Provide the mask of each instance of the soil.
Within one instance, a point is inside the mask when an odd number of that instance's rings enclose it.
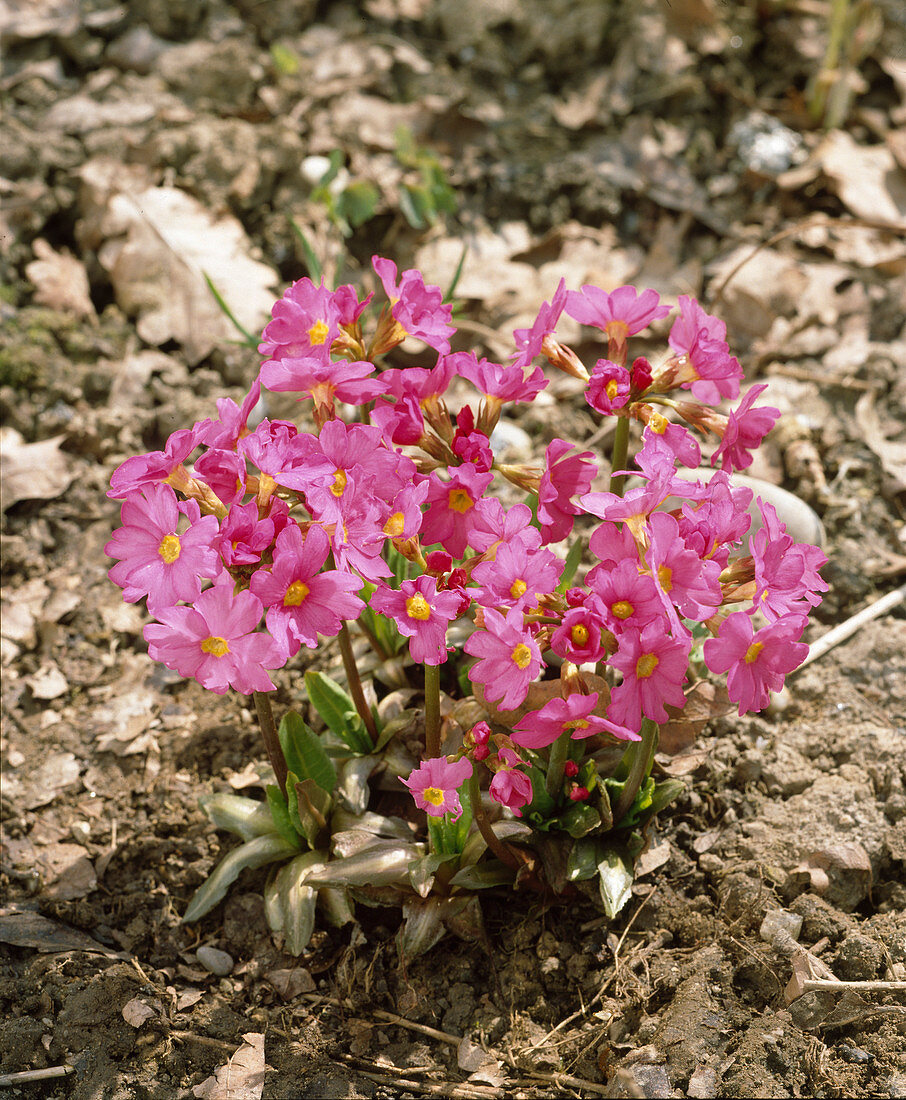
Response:
[[[122,198],[170,188],[224,286],[231,266],[213,246],[235,222],[249,312],[307,269],[299,227],[330,277],[360,282],[375,251],[444,285],[470,242],[460,285],[464,318],[493,359],[566,274],[571,283],[654,285],[668,300],[692,292],[727,321],[733,348],[785,415],[753,473],[798,494],[823,520],[831,591],[810,628],[809,642],[903,582],[906,554],[906,27],[896,2],[862,6],[834,87],[840,112],[827,130],[807,111],[807,83],[825,57],[829,16],[823,4],[559,0],[346,2],[215,0],[19,5],[6,29],[3,331],[0,370],[4,455],[0,1079],[10,1095],[78,1098],[504,1096],[906,1096],[904,992],[841,987],[784,998],[795,971],[855,982],[906,981],[906,620],[902,603],[789,679],[787,690],[759,717],[717,717],[663,766],[687,780],[687,792],[664,814],[629,904],[614,922],[582,898],[547,906],[531,895],[482,896],[485,942],[451,939],[402,968],[395,951],[398,910],[360,910],[360,925],[319,930],[300,959],[280,951],[264,923],[261,872],[242,878],[226,901],[194,926],[179,922],[189,898],[231,843],[198,809],[203,793],[253,788],[264,753],[243,696],[216,697],[147,661],[140,609],[123,605],[102,552],[119,510],[104,494],[113,468],[246,390],[258,361],[220,316],[179,320],[186,276],[164,266],[164,294]],[[515,444],[538,454],[556,433],[583,443],[596,429],[575,388],[559,382],[511,428]],[[336,149],[350,181],[369,181],[375,201],[345,239],[310,183]],[[436,220],[407,217],[431,157],[453,189],[453,211],[435,190]],[[280,674],[277,709],[297,702],[301,665]],[[408,125],[423,161],[398,153],[398,125]],[[66,1066],[66,1076],[3,1080],[3,1075]]]

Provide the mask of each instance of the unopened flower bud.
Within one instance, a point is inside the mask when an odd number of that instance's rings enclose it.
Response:
[[[426,555],[426,563],[427,571],[434,574],[442,574],[446,573],[451,569],[453,560],[451,555],[444,551],[432,551]]]
[[[579,770],[578,764],[575,761],[567,760],[564,766],[564,775],[568,778],[573,778],[578,774]]]
[[[635,396],[642,393],[652,384],[652,370],[650,362],[644,357],[639,357],[634,360],[630,369],[632,391]]]
[[[574,783],[568,795],[569,799],[575,802],[579,802],[587,800],[590,793],[588,789],[584,787]]]
[[[568,590],[565,594],[566,601],[569,607],[575,607],[583,605],[588,595],[580,588],[574,587]]]

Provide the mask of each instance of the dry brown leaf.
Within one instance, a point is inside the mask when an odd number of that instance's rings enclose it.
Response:
[[[2,488],[0,510],[5,511],[20,501],[34,499],[52,499],[62,494],[76,476],[71,457],[60,452],[60,445],[65,437],[61,435],[30,444],[25,443],[20,433],[10,426],[0,427],[0,484]]]
[[[902,488],[906,487],[906,442],[886,440],[879,416],[874,404],[874,392],[866,392],[859,400],[856,406],[856,418],[863,435],[864,441],[878,457],[885,472]]]
[[[251,332],[259,331],[269,316],[278,276],[270,267],[250,257],[251,245],[241,223],[231,215],[213,216],[188,194],[175,188],[154,187],[132,194],[121,192],[110,195],[98,230],[104,241],[98,252],[99,261],[109,273],[118,304],[129,316],[138,316],[137,331],[147,343],[158,346],[172,339],[181,344],[192,366],[205,357],[215,346],[238,337],[235,328],[223,313],[203,278],[206,272],[240,323]]]
[[[87,273],[83,263],[66,250],[57,253],[45,239],[37,238],[33,246],[37,259],[25,266],[26,275],[35,287],[35,301],[54,309],[71,312],[81,317],[96,319],[97,314],[91,298]]]
[[[137,998],[133,998],[123,1006],[121,1012],[122,1016],[126,1023],[137,1029],[150,1019],[157,1015],[157,1010],[148,1004]]]
[[[822,165],[824,172],[835,182],[840,199],[853,214],[876,222],[881,221],[900,228],[906,228],[906,173],[897,165],[891,150],[885,146],[859,146],[849,134],[842,131],[835,131],[829,134],[823,146]]]
[[[242,1036],[244,1041],[227,1063],[216,1070],[216,1076],[212,1076],[193,1088],[193,1095],[200,1100],[261,1100],[265,1075],[264,1035],[260,1033],[247,1033]]]

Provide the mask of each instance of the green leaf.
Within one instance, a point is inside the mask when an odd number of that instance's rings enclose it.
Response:
[[[272,43],[270,50],[271,59],[277,74],[285,76],[292,76],[298,72],[300,63],[297,55],[294,51],[279,43]]]
[[[370,797],[369,777],[377,765],[379,757],[373,756],[357,756],[348,759],[341,765],[334,794],[337,799],[346,809],[355,814],[361,814],[367,810]]]
[[[326,842],[327,832],[327,822],[332,802],[331,796],[310,779],[292,781],[292,792],[295,797],[296,816],[301,827],[301,832],[306,838],[312,848],[318,847],[320,840]],[[287,792],[290,796],[290,780],[287,784]]]
[[[399,195],[399,201],[400,209],[410,226],[416,229],[425,229],[429,220],[426,215],[429,204],[425,191],[420,188],[415,188],[403,183]]]
[[[336,783],[336,771],[322,744],[321,740],[296,712],[290,711],[284,715],[279,727],[278,734],[288,768],[300,779],[310,779],[328,793],[333,790]]]
[[[398,883],[408,883],[408,870],[410,862],[424,853],[423,848],[390,840],[378,841],[373,845],[344,858],[333,859],[322,869],[317,869],[308,877],[312,886],[382,886]]]
[[[569,881],[577,881],[591,879],[598,871],[598,866],[602,857],[601,847],[598,841],[590,837],[586,837],[576,841],[571,850],[567,862],[567,877]]]
[[[355,180],[341,193],[339,205],[339,213],[352,227],[358,227],[371,219],[374,215],[381,197],[378,189],[370,180]]]
[[[357,713],[352,699],[341,686],[321,672],[310,670],[305,675],[305,683],[310,701],[332,732],[338,737],[355,753],[367,754],[373,751],[373,745],[370,737],[362,724],[357,728],[351,728],[348,716]]]
[[[477,890],[512,884],[515,880],[515,870],[499,860],[493,859],[485,861],[480,864],[462,868],[450,879],[450,885],[470,890]]]
[[[456,855],[444,855],[436,853],[428,853],[413,860],[409,865],[409,880],[412,887],[421,897],[426,898],[430,893],[438,867],[442,864],[456,858]]]
[[[300,846],[300,836],[296,831],[290,817],[287,801],[278,785],[273,784],[266,787],[267,802],[274,825],[278,833],[289,843]]]
[[[560,827],[575,839],[580,839],[599,827],[601,823],[601,817],[597,810],[586,802],[573,803],[558,819]]]
[[[246,841],[275,831],[275,824],[268,805],[258,801],[226,792],[201,797],[200,804],[202,809],[216,827],[235,833]]]
[[[448,304],[452,302],[454,298],[456,288],[460,280],[464,268],[464,264],[468,253],[469,244],[464,244],[463,249],[458,264],[448,288],[442,300],[444,304]]]
[[[275,832],[249,840],[228,854],[195,893],[182,919],[183,923],[195,921],[213,909],[222,899],[243,870],[258,868],[270,862],[285,859],[298,854],[298,846],[290,844]]]
[[[305,884],[305,878],[312,867],[325,865],[328,860],[324,852],[311,851],[298,856],[280,869],[268,887],[268,894],[275,895],[265,907],[271,929],[276,932],[283,931],[287,951],[295,956],[301,954],[309,943],[314,928],[317,891]]]
[[[566,557],[563,572],[556,590],[560,593],[565,593],[570,587],[574,579],[583,554],[583,541],[577,538],[571,544]]]
[[[656,784],[651,795],[651,801],[649,809],[652,816],[663,809],[682,794],[686,788],[686,784],[680,780],[671,778]]]
[[[313,282],[320,284],[323,276],[322,266],[304,232],[294,219],[290,217],[290,225],[300,242],[309,276]]]
[[[243,337],[243,341],[250,349],[257,349],[259,339],[251,333],[242,325],[212,281],[207,272],[201,271],[206,283],[221,310]]]
[[[606,852],[598,865],[599,888],[606,915],[612,919],[620,912],[630,897],[633,880],[632,868],[620,853],[611,849]]]

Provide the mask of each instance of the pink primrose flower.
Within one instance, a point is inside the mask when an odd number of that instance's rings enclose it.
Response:
[[[268,633],[256,632],[262,613],[262,605],[257,596],[246,589],[234,594],[231,583],[214,585],[195,599],[193,607],[176,606],[156,611],[159,622],[146,625],[143,631],[150,656],[185,677],[195,677],[207,690],[223,695],[230,686],[242,694],[275,689],[267,670],[282,667],[287,658]]]
[[[649,515],[672,494],[673,466],[666,473],[650,478],[645,486],[628,490],[623,496],[608,492],[590,492],[579,497],[578,502],[587,513],[612,522],[623,521],[636,538],[644,537]],[[688,486],[679,485],[680,495],[689,496],[693,490]]]
[[[537,514],[544,543],[556,543],[567,537],[572,530],[575,516],[581,514],[581,509],[570,500],[573,496],[588,492],[599,469],[590,451],[576,453],[566,457],[572,449],[572,445],[556,437],[547,447],[545,458],[545,468],[539,483]]]
[[[484,397],[498,406],[506,402],[519,403],[531,402],[548,384],[541,367],[536,367],[527,377],[519,363],[504,365],[477,358],[474,352],[459,352],[448,357],[453,363],[457,374],[471,382]]]
[[[694,298],[681,294],[677,299],[681,314],[673,323],[668,338],[669,345],[676,353],[687,356],[694,380],[681,382],[682,387],[690,389],[698,400],[711,405],[718,404],[722,398],[735,399],[739,393],[739,384],[743,371],[737,359],[730,355],[726,339],[726,324],[715,317],[708,315]]]
[[[633,543],[632,557],[624,558],[615,565],[610,561],[594,567],[587,576],[587,581],[603,605],[606,625],[617,636],[627,631],[638,633],[648,623],[663,616],[664,610],[661,596],[652,578],[638,572],[638,561]]]
[[[602,632],[606,627],[604,609],[594,594],[587,597],[583,605],[570,608],[565,614],[561,624],[553,633],[550,644],[553,651],[564,659],[577,664],[596,662],[604,658],[606,653],[602,640]]]
[[[322,528],[313,524],[304,536],[296,522],[291,522],[277,536],[271,570],[259,569],[251,576],[250,587],[266,609],[266,627],[287,657],[295,656],[302,644],[311,649],[318,647],[318,636],[333,637],[339,633],[344,620],[356,620],[366,604],[356,595],[361,586],[361,579],[348,572],[323,569],[330,549],[328,537]]]
[[[302,278],[292,284],[272,308],[272,319],[264,329],[258,351],[269,360],[288,358],[322,357],[325,361],[329,358],[330,346],[338,334],[341,326],[354,324],[370,300],[372,295],[360,302],[353,287],[345,284],[333,292],[322,283],[316,287],[309,278]]]
[[[260,519],[257,503],[253,500],[245,505],[233,504],[220,526],[220,531],[214,543],[226,567],[250,565],[259,562],[265,551],[273,544],[277,531],[274,523],[280,513]],[[286,524],[286,504],[279,502],[284,510],[280,529]]]
[[[624,343],[627,337],[639,333],[655,320],[665,317],[670,312],[669,307],[660,305],[659,296],[655,290],[647,289],[640,294],[634,286],[622,286],[609,293],[596,286],[584,285],[580,292],[568,291],[565,310],[576,320],[583,324],[600,328],[619,343]]]
[[[121,499],[151,484],[167,482],[180,490],[188,475],[180,468],[198,444],[203,426],[177,430],[170,435],[163,450],[130,457],[115,470],[110,479],[111,488],[106,494],[108,498]]]
[[[589,539],[589,549],[604,563],[616,564],[626,559],[638,564],[638,546],[627,524],[604,521],[592,533]]]
[[[669,464],[673,466],[677,460],[689,468],[698,468],[701,457],[701,448],[694,436],[682,425],[672,423],[658,413],[653,413],[643,431],[643,446],[634,458],[639,468],[649,476],[655,476],[655,471]]]
[[[455,592],[438,591],[435,578],[425,574],[411,580],[403,580],[398,591],[383,585],[376,589],[370,600],[370,607],[394,621],[400,633],[410,639],[410,652],[414,662],[435,666],[445,663],[448,653],[446,638],[447,627],[459,614],[460,598]]]
[[[671,515],[659,512],[651,515],[649,520],[650,544],[645,558],[663,598],[663,605],[675,628],[681,626],[676,612],[689,619],[700,621],[710,618],[723,601],[719,578],[721,570],[717,562],[702,559],[693,551],[687,548],[680,537],[678,521]]]
[[[429,487],[429,482],[426,478],[418,482],[407,486],[399,492],[389,505],[387,517],[383,525],[383,533],[392,540],[403,540],[412,538],[420,532],[423,516],[421,506],[425,501]]]
[[[203,452],[194,463],[193,474],[197,480],[203,481],[227,507],[240,501],[246,492],[247,469],[245,459],[231,450],[214,448]]]
[[[485,606],[498,607],[535,607],[540,596],[554,592],[565,564],[548,550],[529,550],[518,540],[508,543],[501,543],[493,560],[481,562],[472,570],[471,578],[482,587],[478,600]]]
[[[742,610],[731,614],[721,623],[717,637],[705,641],[703,651],[707,666],[716,673],[727,673],[728,694],[731,701],[739,704],[739,714],[763,710],[770,701],[769,692],[781,690],[786,674],[798,667],[808,654],[809,646],[798,641],[808,620],[804,615],[786,615],[756,631],[749,615]]]
[[[751,386],[737,408],[729,412],[727,425],[721,442],[711,459],[711,465],[715,467],[719,461],[724,470],[741,470],[747,468],[753,461],[752,451],[758,448],[765,436],[769,433],[781,413],[778,409],[768,406],[753,408],[754,400],[769,387],[767,383]]]
[[[688,633],[675,638],[668,634],[668,619],[662,617],[647,624],[640,633],[627,632],[620,636],[620,648],[610,659],[609,663],[622,672],[625,679],[613,690],[607,717],[617,724],[637,731],[640,727],[642,714],[659,724],[669,720],[665,704],[681,708],[686,704],[683,687],[689,660],[691,637]]]
[[[449,480],[443,481],[435,471],[429,475],[429,487],[426,499],[428,509],[422,520],[422,540],[425,545],[440,544],[457,559],[462,558],[469,543],[469,535],[475,527],[480,526],[483,518],[488,511],[488,503],[481,498],[493,479],[492,472],[480,472],[472,463],[448,468]]]
[[[521,817],[523,808],[533,800],[533,789],[530,777],[517,769],[518,765],[525,763],[516,753],[504,746],[498,753],[499,767],[492,778],[489,790],[491,798],[510,809],[516,817]]]
[[[484,432],[476,430],[473,410],[468,406],[464,406],[457,415],[455,432],[452,445],[453,452],[464,462],[470,462],[483,472],[489,471],[493,463],[493,454],[490,447],[490,440]]]
[[[392,570],[381,555],[386,541],[384,526],[388,518],[386,504],[376,498],[369,487],[357,486],[343,495],[343,513],[335,522],[329,523],[332,549],[336,565],[343,571],[354,571],[373,583],[392,574]]]
[[[753,605],[773,621],[786,614],[807,614],[810,608],[820,605],[822,598],[821,594],[830,588],[820,575],[819,570],[828,560],[818,547],[795,543],[773,507],[759,498],[758,502],[765,525],[750,537],[750,550],[754,563],[756,587]]]
[[[418,444],[424,433],[424,417],[420,404],[414,395],[408,394],[396,398],[394,402],[383,400],[376,402],[370,414],[371,422],[379,428],[385,441],[389,444],[396,444],[405,446]]]
[[[552,336],[565,306],[567,295],[565,278],[562,277],[550,303],[545,301],[531,327],[527,329],[518,329],[513,332],[515,344],[519,351],[514,364],[522,368],[529,366],[532,360],[542,353],[546,338]]]
[[[603,415],[611,415],[618,409],[622,408],[629,400],[631,392],[631,380],[629,371],[625,367],[602,358],[595,363],[585,394],[586,401],[594,409]]]
[[[471,682],[484,684],[486,699],[498,702],[503,710],[515,709],[525,700],[530,683],[536,678],[542,666],[541,654],[536,641],[523,625],[522,612],[517,608],[512,608],[505,617],[493,609],[484,609],[484,628],[478,630],[467,639],[463,647],[466,653],[479,658],[469,671]]]
[[[569,732],[571,739],[584,739],[600,733],[608,733],[622,740],[640,740],[639,735],[592,713],[597,705],[599,693],[585,694],[571,694],[566,699],[554,698],[538,710],[527,713],[514,727],[511,736],[514,743],[528,749],[538,750],[549,746],[565,732]]]
[[[687,547],[695,552],[702,559],[716,560],[722,571],[727,566],[731,546],[738,544],[751,525],[751,517],[747,510],[753,495],[752,490],[744,487],[730,487],[729,476],[720,470],[707,483],[707,495],[702,501],[695,504],[687,502],[682,505],[680,514],[677,518],[680,536]]]
[[[405,779],[400,780],[410,791],[418,808],[425,811],[431,816],[440,817],[450,812],[454,821],[459,819],[463,812],[458,792],[459,788],[471,777],[473,769],[471,761],[465,757],[451,763],[444,757],[436,757],[424,761]]]
[[[538,549],[542,543],[541,533],[532,524],[532,514],[527,505],[517,504],[505,511],[498,498],[493,497],[483,502],[486,506],[476,521],[468,537],[470,546],[481,553],[487,552],[497,542],[510,543],[517,539],[528,550]]]
[[[283,479],[285,472],[291,469],[298,460],[297,456],[299,447],[298,436],[300,441],[314,438],[306,434],[299,437],[298,429],[289,421],[272,421],[265,417],[257,426],[254,431],[240,439],[238,445],[238,453],[249,461],[261,472],[267,474],[280,484],[284,484]],[[323,475],[327,471],[322,469],[319,473]],[[310,476],[314,476],[314,472],[310,470]]]
[[[239,407],[230,398],[221,398],[216,401],[219,415],[218,420],[206,420],[195,426],[199,429],[199,442],[211,448],[234,451],[238,440],[249,431],[247,425],[250,414],[259,402],[261,391],[261,381],[256,379]]]
[[[456,330],[450,323],[452,316],[452,305],[443,303],[443,294],[439,287],[425,284],[421,272],[415,269],[404,271],[397,283],[397,265],[388,259],[374,256],[372,264],[391,303],[392,316],[407,334],[422,341],[444,355],[450,353],[450,337]]]
[[[375,370],[374,364],[367,361],[332,360],[328,358],[314,357],[308,358],[285,357],[263,363],[260,375],[263,384],[271,391],[299,393],[300,399],[311,398],[318,407],[331,407],[335,399],[354,405],[362,405],[384,394],[384,383],[379,379],[368,378]]]
[[[213,543],[218,531],[218,522],[214,516],[197,517],[180,535],[178,528],[180,513],[175,493],[166,485],[152,483],[128,496],[121,508],[122,526],[115,531],[103,550],[108,557],[119,560],[108,573],[109,578],[124,589],[123,599],[133,604],[147,595],[149,611],[169,607],[181,600],[191,602],[201,594],[202,579],[215,579],[224,568]]]

